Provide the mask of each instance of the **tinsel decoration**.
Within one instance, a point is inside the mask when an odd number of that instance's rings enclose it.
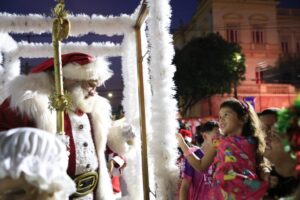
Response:
[[[278,119],[276,125],[275,123],[276,132],[283,140],[284,151],[290,153],[291,158],[296,159],[297,161],[296,171],[300,174],[300,95],[299,95],[294,102],[294,104],[288,108],[282,109],[282,110],[278,112]]]
[[[277,115],[278,115],[278,119],[276,125],[275,123],[275,127],[277,131],[280,135],[282,135],[286,133],[291,124],[290,123],[292,119],[292,114],[290,110],[286,108],[281,110],[280,110]]]

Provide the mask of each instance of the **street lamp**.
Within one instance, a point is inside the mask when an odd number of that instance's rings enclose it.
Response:
[[[113,97],[113,93],[111,92],[110,92],[107,94],[108,98],[112,98]]]
[[[263,78],[262,74],[264,70],[265,71],[268,70],[269,67],[266,62],[262,61],[264,62],[259,62],[256,67],[256,83],[258,84],[259,88],[259,99],[260,111],[261,109],[261,101],[262,103],[261,97],[262,99],[261,90],[261,85]]]
[[[235,51],[234,56],[233,58],[235,62],[240,63],[240,62],[242,58],[241,54],[236,52]]]
[[[233,61],[235,62],[234,65],[233,69],[236,73],[238,71],[239,63],[241,62],[242,58],[241,54],[236,52],[233,55]],[[234,85],[234,97],[237,99],[238,98],[237,89],[238,76],[236,76],[233,83]]]

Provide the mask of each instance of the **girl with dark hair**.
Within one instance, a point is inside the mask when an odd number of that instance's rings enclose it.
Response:
[[[183,151],[185,156],[191,165],[197,170],[202,171],[212,164],[215,165],[215,169],[213,177],[213,187],[210,193],[211,195],[210,199],[233,199],[240,200],[238,199],[256,200],[261,199],[264,195],[267,188],[267,184],[259,178],[258,174],[263,173],[265,168],[263,156],[265,145],[263,132],[261,131],[260,124],[258,117],[251,105],[246,102],[242,102],[236,99],[231,98],[221,103],[219,114],[219,118],[220,128],[224,135],[222,138],[215,138],[207,148],[204,157],[200,159],[192,153],[181,137],[177,134],[179,144]]]
[[[194,200],[209,199],[209,192],[211,188],[212,184],[212,174],[213,168],[211,167],[204,171],[200,172],[195,171],[195,169],[190,165],[186,159],[184,161],[184,166],[182,175],[182,183],[181,183],[179,200]],[[219,135],[219,126],[217,122],[213,121],[209,121],[204,123],[197,127],[197,135],[202,137],[204,141],[201,146],[201,148],[195,146],[190,148],[194,148],[193,152],[200,158],[204,156],[206,149],[207,143],[211,142],[212,138]]]

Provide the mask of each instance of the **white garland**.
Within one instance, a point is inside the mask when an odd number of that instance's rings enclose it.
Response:
[[[137,83],[137,67],[135,34],[132,28],[132,32],[127,34],[123,42],[122,69],[122,75],[124,83],[123,95],[123,99],[122,104],[123,105],[127,122],[134,127],[134,131],[136,135],[136,141],[134,150],[125,156],[127,159],[127,166],[124,170],[123,176],[127,184],[128,189],[128,193],[124,199],[133,200],[138,200],[143,199],[143,195],[141,163],[141,148],[140,135],[139,112],[139,107]]]
[[[103,57],[110,56],[121,56],[122,52],[122,48],[120,44],[115,44],[110,42],[102,43],[96,43],[96,42],[89,45],[87,43],[83,42],[70,42],[66,43],[62,43],[61,48],[62,53],[80,52],[94,55],[95,56],[105,56]],[[12,57],[20,58],[18,57],[30,58],[53,57],[53,48],[52,44],[48,43],[30,43],[23,41],[18,43],[18,48],[8,54]]]
[[[178,156],[177,151],[177,142],[175,136],[177,124],[176,115],[177,117],[177,103],[174,98],[175,92],[174,87],[173,76],[176,69],[172,64],[172,59],[174,55],[174,51],[172,43],[172,36],[169,34],[171,11],[169,0],[146,0],[149,6],[149,18],[147,21],[149,30],[148,34],[150,41],[150,52],[151,58],[150,62],[151,76],[151,82],[153,94],[152,99],[152,119],[151,124],[153,128],[153,138],[150,145],[151,147],[151,153],[154,158],[155,174],[156,182],[158,186],[157,199],[174,199],[174,195],[177,188],[177,180],[179,175],[179,171],[176,165],[176,160]]]
[[[115,35],[122,35],[128,32],[130,32],[135,22],[131,16],[123,14],[123,15],[117,17],[111,16],[105,17],[101,15],[94,15],[90,16],[83,14],[76,15],[69,15],[68,18],[71,23],[71,27],[70,36],[80,36],[85,35],[89,33],[93,33],[101,35],[106,35],[110,36]],[[38,14],[20,15],[5,13],[0,13],[0,32],[27,33],[31,32],[37,34],[48,33],[52,33],[52,23],[53,19],[50,17]]]
[[[0,33],[0,51],[2,52],[6,52],[4,53],[9,52],[15,50],[17,48],[17,44],[15,40],[10,36],[6,33]]]

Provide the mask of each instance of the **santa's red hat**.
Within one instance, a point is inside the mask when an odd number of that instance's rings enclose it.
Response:
[[[95,57],[87,54],[74,52],[76,53],[70,53],[61,55],[61,62],[63,67],[62,69],[63,73],[63,77],[70,79],[77,80],[98,80],[99,86],[103,83],[113,75],[112,71],[109,68],[109,62],[105,59],[101,57]],[[51,58],[35,67],[31,71],[31,73],[38,73],[48,71],[54,71],[54,60],[55,59]]]
[[[192,132],[188,130],[184,129],[180,129],[182,130],[179,130],[179,132],[182,136],[187,142],[192,142]]]

